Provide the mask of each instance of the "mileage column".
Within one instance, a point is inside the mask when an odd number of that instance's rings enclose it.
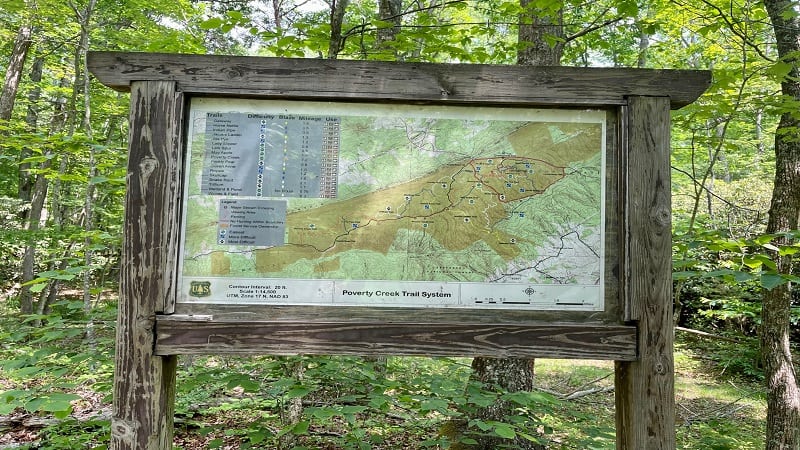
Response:
[[[323,127],[321,165],[320,169],[319,192],[320,198],[336,198],[338,189],[338,171],[340,143],[340,119],[335,117],[327,117]]]

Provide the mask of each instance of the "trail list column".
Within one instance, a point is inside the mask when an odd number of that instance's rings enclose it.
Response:
[[[202,194],[229,196],[256,196],[256,184],[246,184],[241,181],[248,178],[255,179],[251,172],[257,161],[258,153],[254,151],[249,151],[247,140],[255,131],[247,123],[243,123],[238,119],[239,114],[208,113],[206,125],[206,132],[204,168],[202,178],[201,190]]]
[[[332,198],[336,196],[338,180],[338,165],[340,122],[339,117],[283,114],[229,113],[215,112],[207,114],[205,133],[205,148],[201,187],[202,194],[219,196]]]

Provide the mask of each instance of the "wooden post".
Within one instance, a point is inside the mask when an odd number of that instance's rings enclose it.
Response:
[[[669,97],[635,97],[628,98],[628,106],[623,108],[623,152],[628,152],[625,167],[623,218],[625,248],[624,261],[623,293],[631,320],[637,323],[639,360],[632,362],[616,362],[616,402],[617,448],[623,450],[675,449],[675,416],[671,276],[670,111]]]
[[[179,178],[183,99],[174,82],[164,81],[132,82],[130,139],[125,218],[117,328],[111,449],[159,450],[172,448],[176,356],[155,356],[155,315],[170,309],[175,287],[180,186]]]

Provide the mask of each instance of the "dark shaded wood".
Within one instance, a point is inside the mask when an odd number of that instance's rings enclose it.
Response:
[[[669,110],[669,99],[661,97],[631,97],[626,111],[628,148],[627,157],[625,203],[625,293],[631,317],[638,326],[639,361],[616,363],[616,400],[617,446],[618,450],[675,449],[675,410],[671,281],[670,121]]]
[[[622,257],[622,243],[623,239],[621,199],[619,193],[622,189],[623,177],[621,173],[621,156],[623,148],[620,141],[621,120],[617,111],[609,111],[606,118],[606,143],[605,192],[604,259],[604,316],[599,316],[607,323],[624,323],[624,312],[625,306],[621,292],[621,268],[623,264]]]
[[[674,109],[694,101],[710,84],[710,72],[704,71],[601,68],[502,66],[496,65],[407,63],[368,61],[304,59],[145,53],[93,52],[88,55],[89,68],[101,83],[121,91],[127,91],[134,80],[174,80],[184,93],[224,96],[329,100],[420,102],[455,104],[573,106],[624,105],[626,96],[668,96]]]
[[[178,130],[182,122],[183,100],[173,81],[133,82],[131,100],[130,152],[127,180],[126,205],[116,340],[116,359],[114,381],[114,400],[111,430],[111,448],[119,450],[158,450],[172,448],[176,356],[161,357],[154,354],[156,312],[165,311],[167,299],[175,297],[175,262],[177,258],[177,224],[179,185]]]
[[[308,323],[255,321],[251,322],[225,322],[209,317],[166,315],[157,317],[156,353],[164,355],[179,354],[255,354],[267,351],[271,354],[420,355],[443,356],[539,357],[620,360],[634,360],[636,356],[636,328],[632,326],[593,326],[569,324],[529,324],[525,325],[452,323],[448,324],[355,322],[341,323],[322,322]]]

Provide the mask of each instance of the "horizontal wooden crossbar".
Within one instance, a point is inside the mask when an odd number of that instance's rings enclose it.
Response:
[[[414,355],[443,356],[533,357],[632,361],[637,359],[636,327],[619,325],[557,324],[516,325],[502,324],[465,324],[385,323],[351,322],[309,323],[256,321],[248,322],[215,321],[209,316],[159,315],[156,321],[155,352],[159,355],[188,354],[274,354]]]
[[[671,107],[676,109],[695,101],[710,84],[711,76],[709,71],[607,68],[505,66],[497,65],[409,63],[370,61],[299,59],[205,55],[185,55],[150,53],[91,52],[88,57],[89,69],[101,83],[121,91],[128,91],[133,81],[174,81],[184,94],[199,95],[351,101],[391,101],[416,103],[548,106],[603,106],[624,105],[628,96],[670,97]]]

